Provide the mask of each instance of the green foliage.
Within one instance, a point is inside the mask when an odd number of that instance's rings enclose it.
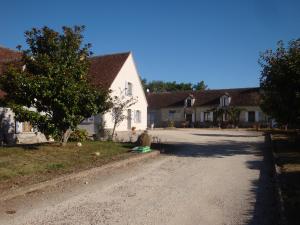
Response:
[[[168,121],[167,123],[167,127],[170,127],[171,128],[175,127],[174,121]]]
[[[261,107],[267,114],[276,119],[277,122],[281,124],[287,124],[292,127],[300,127],[300,39],[289,41],[287,48],[282,41],[278,42],[276,51],[268,50],[261,54],[260,62],[262,69],[260,80],[260,85],[262,89],[262,102]]]
[[[239,122],[240,115],[242,110],[241,108],[233,107],[228,107],[227,112],[227,114],[229,118],[229,123],[230,123],[235,126],[237,126]]]
[[[84,129],[76,129],[70,134],[69,141],[78,142],[82,142],[87,140],[88,138],[88,132]]]
[[[108,92],[92,86],[89,84],[87,76],[89,65],[88,57],[90,56],[90,44],[82,45],[83,39],[82,33],[84,30],[84,26],[76,26],[73,28],[63,27],[63,32],[59,33],[47,27],[40,29],[33,28],[32,30],[25,32],[26,42],[29,48],[23,51],[22,63],[26,66],[25,69],[18,67],[10,67],[0,79],[0,88],[7,93],[5,103],[15,112],[17,121],[28,121],[46,135],[61,136],[61,141],[66,142],[68,138],[69,131],[75,129],[82,120],[96,114],[106,111],[110,106],[108,99]],[[36,111],[29,110],[32,106]]]
[[[205,84],[203,80],[197,83],[198,84],[193,85],[194,90],[205,90],[209,87],[206,85]]]
[[[220,124],[218,125],[222,125],[223,121],[223,115],[226,114],[227,116],[227,123],[231,124],[232,125],[236,126],[238,125],[240,116],[242,109],[237,107],[229,106],[227,107],[217,108],[213,110],[214,114],[214,122]]]
[[[204,81],[198,82],[197,84],[187,83],[183,83],[185,82],[178,83],[174,81],[173,82],[155,81],[147,82],[147,80],[146,79],[142,79],[142,83],[144,87],[145,90],[149,89],[152,92],[165,92],[178,91],[182,91],[191,90],[189,91],[196,90],[203,90],[207,89],[207,85],[205,85]]]

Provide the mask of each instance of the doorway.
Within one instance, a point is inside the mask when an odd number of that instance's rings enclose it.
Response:
[[[188,125],[190,126],[191,125],[193,121],[193,117],[192,114],[186,114],[186,121],[188,121]]]

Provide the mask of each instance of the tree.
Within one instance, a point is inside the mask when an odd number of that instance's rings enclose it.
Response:
[[[238,125],[240,116],[242,109],[237,107],[229,106],[227,107],[216,108],[211,111],[213,111],[215,116],[214,117],[214,122],[219,124],[220,125],[224,122],[223,119],[223,115],[225,114],[227,115],[227,119],[229,123],[236,127]]]
[[[140,78],[141,80],[142,85],[145,91],[146,91],[147,81],[147,79],[143,78],[144,79]]]
[[[300,39],[289,41],[287,48],[281,40],[277,44],[277,48],[274,52],[273,50],[268,50],[261,54],[259,62],[262,67],[260,82],[260,86],[262,90],[262,101],[261,106],[265,113],[266,113],[275,119],[278,123],[300,128]]]
[[[142,83],[145,91],[146,90],[148,89],[152,92],[163,92],[182,91],[188,91],[199,90],[203,90],[207,89],[207,85],[205,85],[204,81],[202,81],[196,84],[181,82],[182,83],[178,83],[175,81],[171,82],[159,81],[153,81],[147,82],[147,80],[146,79],[142,79]]]
[[[193,85],[194,90],[201,90],[199,91],[203,90],[206,90],[208,86],[204,84],[206,83],[202,80],[203,81],[198,82],[197,84]]]
[[[23,51],[22,63],[24,67],[11,66],[0,79],[0,89],[6,92],[5,102],[15,113],[16,120],[21,121],[27,121],[47,135],[56,135],[60,137],[60,141],[64,144],[67,142],[70,134],[84,119],[96,114],[101,113],[109,109],[110,104],[108,91],[93,87],[89,84],[87,76],[89,66],[90,44],[83,45],[83,38],[82,33],[84,30],[84,26],[76,26],[73,28],[63,27],[63,32],[59,33],[47,27],[40,29],[35,28],[25,32],[26,41],[29,48]]]
[[[112,139],[114,138],[115,130],[121,123],[123,121],[128,117],[125,113],[129,108],[137,102],[137,99],[133,97],[128,98],[121,94],[121,97],[117,96],[114,96],[112,102],[111,114],[113,122],[113,128],[111,136],[111,140]]]
[[[234,107],[230,106],[232,107],[228,107],[227,110],[227,114],[229,118],[229,122],[233,125],[235,126],[233,127],[237,127],[239,123],[239,120],[242,109],[240,108]]]

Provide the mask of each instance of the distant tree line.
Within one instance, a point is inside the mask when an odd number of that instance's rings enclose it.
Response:
[[[147,81],[146,79],[142,79],[142,82],[145,92],[147,89],[151,92],[162,92],[181,91],[203,90],[207,89],[207,85],[205,84],[203,80],[195,84],[191,83],[186,83],[182,82],[178,83],[175,81],[171,82],[159,81],[161,80]]]

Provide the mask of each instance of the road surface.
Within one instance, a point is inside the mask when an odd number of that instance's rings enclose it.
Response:
[[[208,130],[187,129],[185,130],[165,130],[151,131],[152,135],[159,137],[163,142],[171,144],[160,157],[127,168],[123,168],[104,175],[88,183],[66,188],[59,192],[41,195],[35,198],[21,202],[16,206],[16,213],[11,215],[1,213],[0,224],[26,224],[30,225],[39,224],[75,224],[86,225],[90,224],[125,225],[229,225],[237,224],[258,225],[275,225],[277,220],[274,205],[273,190],[269,160],[264,153],[264,137],[261,133],[246,131],[230,131]]]

